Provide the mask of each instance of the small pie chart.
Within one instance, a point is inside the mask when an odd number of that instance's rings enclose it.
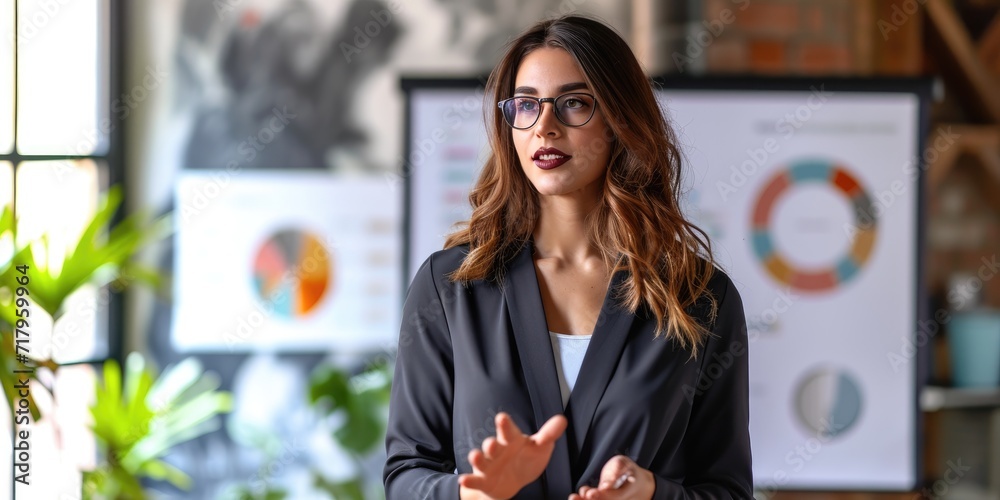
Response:
[[[846,372],[834,369],[825,368],[811,372],[799,383],[795,397],[795,405],[796,413],[801,423],[818,437],[833,438],[844,433],[855,425],[862,411],[862,396],[860,387],[855,378]]]
[[[253,266],[253,285],[259,297],[270,306],[275,315],[291,319],[305,316],[315,309],[325,295],[333,287],[332,256],[318,237],[311,233],[296,229],[285,229],[274,234],[262,243],[256,254]]]

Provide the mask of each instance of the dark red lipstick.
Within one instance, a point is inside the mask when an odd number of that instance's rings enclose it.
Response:
[[[537,150],[531,158],[538,167],[546,170],[555,168],[570,160],[573,157],[555,148],[548,147],[544,147]]]

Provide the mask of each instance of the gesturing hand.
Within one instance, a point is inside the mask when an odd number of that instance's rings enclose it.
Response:
[[[569,500],[650,500],[655,492],[655,479],[650,471],[640,467],[626,455],[617,455],[606,462],[602,469],[598,487],[583,486],[578,492],[569,496]],[[615,484],[623,475],[627,474],[627,480],[616,489],[614,488]]]
[[[553,451],[555,442],[564,432],[568,424],[565,416],[557,415],[551,417],[534,435],[524,435],[507,413],[499,412],[495,418],[497,433],[496,437],[489,437],[483,441],[482,448],[470,451],[468,459],[473,468],[473,473],[459,475],[458,481],[461,486],[479,491],[490,497],[505,499],[512,497],[522,488],[539,477],[547,465]]]

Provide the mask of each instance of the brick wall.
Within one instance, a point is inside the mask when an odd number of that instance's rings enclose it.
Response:
[[[920,73],[922,65],[922,16],[918,9],[918,0],[702,0],[702,16],[689,22],[688,53],[703,57],[701,68],[708,73],[731,73],[837,75],[903,75]]]

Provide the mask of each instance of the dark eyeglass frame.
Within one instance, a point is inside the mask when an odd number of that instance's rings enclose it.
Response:
[[[596,97],[592,94],[581,92],[568,92],[555,97],[539,98],[531,96],[515,96],[502,100],[497,103],[505,122],[512,128],[519,130],[524,130],[532,128],[537,122],[543,111],[543,103],[548,102],[552,103],[553,112],[560,123],[568,127],[580,127],[586,125],[595,116],[598,103]],[[561,116],[556,105],[556,101],[567,96],[576,95],[586,96],[593,100],[593,108],[589,117],[583,123],[576,125],[572,125],[565,122]],[[537,102],[538,108],[538,112],[531,124],[523,127],[517,127],[508,119],[507,115],[504,111],[505,104],[515,99],[529,99]]]

